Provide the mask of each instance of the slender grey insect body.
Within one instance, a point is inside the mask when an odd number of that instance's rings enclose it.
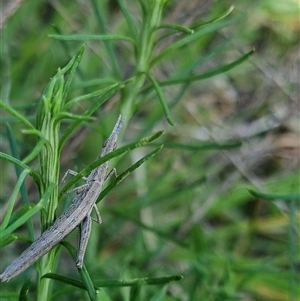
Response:
[[[92,219],[90,215],[93,207],[97,208],[95,203],[102,189],[106,176],[109,165],[109,160],[93,170],[87,178],[86,183],[78,192],[71,205],[53,224],[16,259],[12,262],[0,276],[0,282],[8,281],[19,274],[47,253],[79,225],[81,224],[80,240],[77,260],[75,265],[79,268],[82,268],[83,260],[91,229],[91,225]],[[109,138],[104,142],[102,150],[98,157],[102,157],[112,151],[116,148],[117,139],[123,124],[123,119],[120,115]],[[101,223],[101,219],[99,214],[96,209],[97,219]]]

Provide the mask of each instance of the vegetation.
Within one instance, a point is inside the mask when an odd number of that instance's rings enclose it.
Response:
[[[250,5],[247,1],[221,2],[142,0],[45,2],[32,0],[19,3],[18,11],[10,11],[6,5],[3,10],[9,17],[2,29],[1,76],[1,192],[0,206],[2,222],[0,226],[1,272],[43,231],[69,206],[75,193],[66,193],[73,187],[81,185],[81,178],[102,162],[95,159],[120,112],[126,120],[111,166],[116,168],[118,176],[107,179],[108,184],[97,201],[104,224],[93,226],[83,270],[76,270],[76,233],[72,234],[34,265],[8,283],[0,283],[0,299],[7,300],[148,300],[152,301],[233,300],[299,300],[299,218],[300,182],[299,163],[300,137],[297,65],[300,61],[297,45],[299,41],[298,6],[292,1],[261,1]],[[60,187],[60,179],[68,168],[81,172]]]

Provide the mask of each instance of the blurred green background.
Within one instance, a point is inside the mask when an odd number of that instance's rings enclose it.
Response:
[[[141,101],[126,130],[121,144],[130,142],[159,130],[166,130],[160,141],[165,143],[165,148],[116,188],[100,205],[103,225],[94,225],[85,261],[94,282],[102,280],[183,275],[183,279],[164,286],[144,286],[139,300],[183,300],[263,300],[270,301],[300,300],[299,279],[299,197],[293,200],[288,196],[300,193],[300,142],[299,81],[300,59],[299,36],[299,2],[290,0],[282,1],[200,1],[169,1],[165,8],[163,22],[189,26],[197,21],[206,22],[227,11],[233,5],[234,9],[227,19],[241,18],[228,27],[203,36],[185,47],[169,54],[153,71],[158,80],[163,81],[197,63],[197,74],[232,61],[254,48],[257,52],[244,63],[231,71],[202,81],[165,87],[164,92],[169,103],[175,126],[170,126],[166,121],[156,96],[140,94]],[[37,102],[50,79],[59,67],[63,67],[78,50],[84,42],[63,42],[49,37],[50,34],[98,34],[101,29],[94,12],[93,1],[48,1],[29,0],[16,2],[16,11],[10,8],[14,1],[2,2],[1,61],[1,98],[30,119],[34,120]],[[97,90],[118,77],[124,80],[130,77],[134,63],[131,46],[125,42],[112,42],[112,47],[118,68],[114,68],[111,57],[101,42],[89,41],[72,89],[72,97]],[[98,111],[99,121],[89,123],[70,140],[62,155],[62,174],[69,168],[80,170],[96,158],[102,143],[99,133],[104,137],[116,120],[119,99],[117,94]],[[127,35],[129,31],[117,1],[99,1],[107,33]],[[1,160],[1,220],[5,211],[5,204],[16,182],[13,166]],[[17,139],[21,158],[36,144],[34,139],[21,133],[23,126],[4,112],[1,116],[1,126],[9,122]],[[56,296],[53,300],[87,300],[87,296],[81,291],[54,281]],[[1,270],[24,250],[25,243],[15,243],[1,250]],[[140,148],[116,161],[116,169],[120,172],[146,154],[150,149]],[[68,253],[63,251],[60,259],[58,273],[77,278],[75,266]],[[104,300],[129,300],[129,288],[104,288]],[[33,270],[28,270],[11,283],[0,284],[3,291],[16,293]],[[139,25],[140,8],[137,2],[127,0],[126,4]],[[247,189],[286,196],[270,200],[263,196],[252,196]],[[1,130],[1,152],[10,153],[9,143],[3,126]],[[27,184],[30,199],[33,204],[38,197],[35,187],[29,180]],[[158,53],[176,39],[176,35],[165,40],[154,50]],[[85,103],[75,108],[78,115],[89,103]],[[68,239],[76,246],[76,235],[72,234]],[[216,149],[219,144],[230,144],[227,148]],[[216,47],[223,47],[221,53],[214,54]]]

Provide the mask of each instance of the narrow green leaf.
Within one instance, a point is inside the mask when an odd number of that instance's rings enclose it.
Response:
[[[98,288],[103,287],[124,287],[133,286],[135,285],[139,282],[143,283],[147,285],[156,285],[167,284],[173,281],[179,281],[185,278],[181,275],[172,275],[170,276],[159,277],[151,278],[145,278],[125,279],[113,279],[101,281],[96,281],[97,285]]]
[[[12,156],[17,159],[20,160],[20,158],[17,143],[13,132],[11,127],[9,123],[6,123],[7,135],[11,150]],[[19,176],[21,172],[19,165],[15,165],[16,168],[15,168],[17,176]]]
[[[7,124],[5,123],[14,124],[21,122],[16,118],[12,116],[1,116],[0,120],[0,124]],[[34,121],[36,117],[35,115],[26,115],[26,119],[29,121]]]
[[[41,278],[47,278],[58,281],[63,283],[80,289],[87,290],[86,286],[84,285],[83,281],[78,280],[73,278],[67,277],[54,273],[48,273],[42,276],[44,277]],[[92,292],[96,292],[96,296],[94,296],[94,298],[98,298],[97,300],[106,300],[110,301],[110,300],[106,294],[102,291],[101,291],[99,287],[93,286]],[[76,254],[74,253],[75,255],[74,260],[76,260]]]
[[[98,299],[98,301],[113,301],[103,290],[99,290],[97,293]]]
[[[6,247],[5,246],[10,244],[19,238],[18,237],[18,236],[14,234],[11,234],[2,239],[1,237],[0,242],[0,248]]]
[[[168,288],[169,287],[165,286],[157,292],[149,301],[163,301],[165,300]]]
[[[89,296],[92,301],[97,301],[97,295],[96,288],[93,284],[92,280],[84,264],[82,268],[83,269],[78,269],[79,274],[80,274],[84,284],[83,288],[86,289]],[[69,251],[75,262],[77,258],[77,253],[74,247],[70,244],[64,241],[60,243]],[[70,278],[62,277],[64,276],[58,276],[60,277],[60,281],[63,279],[73,285],[79,285],[79,282],[75,280],[75,281],[70,282]]]
[[[28,210],[25,214],[12,224],[8,226],[5,230],[0,232],[0,237],[3,238],[10,234],[15,230],[22,225],[28,220],[42,209],[43,209],[45,205],[48,200],[50,195],[54,189],[56,185],[55,184],[51,184],[46,191],[39,202],[33,207]]]
[[[35,135],[39,137],[40,139],[44,140],[44,141],[49,143],[42,132],[36,129],[24,129],[20,131],[23,133],[29,135]]]
[[[190,27],[194,29],[205,26],[206,25],[211,24],[217,22],[226,17],[233,11],[234,7],[235,6],[230,6],[230,8],[219,16],[216,17],[208,21],[203,23],[204,22],[200,21],[196,23],[195,23]]]
[[[162,106],[167,120],[170,125],[174,126],[174,123],[172,119],[170,111],[168,107],[167,102],[165,98],[161,88],[160,86],[154,77],[149,73],[147,73],[147,75],[151,81],[153,85],[155,90],[156,90],[158,97]]]
[[[97,296],[97,292],[93,284],[93,282],[84,264],[82,268],[83,269],[78,269],[78,270],[80,274],[86,289],[91,301],[96,301],[98,300]]]
[[[121,83],[116,83],[114,84],[99,90],[95,91],[91,93],[80,96],[75,98],[71,100],[65,105],[64,109],[66,110],[73,106],[75,104],[79,103],[79,102],[87,100],[93,97],[99,96],[119,86],[120,84]]]
[[[77,34],[71,35],[59,35],[54,34],[50,35],[47,35],[51,38],[54,38],[59,40],[68,41],[126,41],[130,42],[134,45],[135,45],[135,41],[132,39],[126,36],[116,35],[97,35],[89,34],[79,35],[81,34],[75,35]]]
[[[122,0],[118,0],[119,5],[122,12],[124,16],[129,28],[132,35],[135,39],[138,37],[138,32],[131,14],[128,9],[126,1]]]
[[[76,83],[75,87],[74,85],[74,90],[84,88],[96,86],[104,86],[116,84],[116,80],[112,78],[107,77],[105,78],[99,78],[88,80],[83,81],[79,83]]]
[[[85,116],[89,116],[99,108],[99,106],[107,100],[120,89],[122,88],[122,85],[119,84],[114,87],[101,96],[100,97],[97,101],[93,102],[89,108],[87,109],[83,115]],[[59,151],[61,151],[63,146],[67,139],[72,133],[83,121],[84,120],[75,120],[65,132],[60,141]]]
[[[10,106],[6,104],[2,101],[0,101],[0,107],[2,108],[13,116],[15,117],[21,122],[27,126],[31,129],[35,129],[35,128],[28,120],[28,119],[19,113]]]
[[[2,158],[10,162],[23,168],[24,169],[31,169],[28,166],[21,161],[7,154],[0,152],[0,158]]]
[[[145,278],[125,279],[113,279],[100,281],[96,281],[97,285],[97,287],[124,287],[133,286],[137,284],[137,282],[141,282],[147,285],[158,285],[165,284],[169,283],[173,281],[179,281],[185,278],[181,275],[173,275],[171,276],[160,277],[152,278]]]
[[[229,26],[234,23],[235,23],[242,18],[238,17],[227,21],[220,22],[209,24],[200,28],[191,35],[185,37],[173,43],[165,49],[152,60],[151,65],[152,66],[153,66],[159,61],[166,56],[167,56],[172,52],[194,41],[199,39],[202,35],[210,33],[226,27]]]
[[[46,143],[50,143],[48,141],[44,139],[40,139],[39,141],[34,148],[27,157],[22,160],[23,163],[25,164],[29,163],[37,157],[42,150]]]
[[[179,281],[185,278],[181,275],[173,275],[169,276],[150,278],[145,278],[123,279],[112,279],[106,280],[96,281],[96,286],[92,285],[94,290],[99,290],[104,287],[124,287],[135,286],[139,282],[143,283],[147,285],[156,285],[167,284],[173,281]],[[82,289],[86,289],[83,282],[79,280],[73,278],[67,277],[54,273],[47,273],[41,278],[48,278],[56,280],[73,286]],[[67,242],[63,241],[64,242],[60,242],[69,250],[75,262],[76,259],[76,251],[74,247]]]
[[[23,169],[27,169],[30,170],[30,174],[33,178],[38,185],[40,181],[40,176],[38,172],[32,169],[31,169],[25,164],[21,161],[7,154],[0,152],[0,158],[2,158],[10,162],[23,168]]]
[[[243,63],[245,61],[252,55],[254,54],[255,50],[252,50],[246,54],[235,61],[226,65],[221,66],[211,70],[205,73],[198,75],[191,76],[172,79],[166,81],[160,82],[159,83],[160,86],[166,86],[185,83],[185,82],[189,82],[201,80],[209,78],[228,71]]]
[[[86,290],[86,288],[83,283],[83,282],[73,278],[68,277],[54,273],[48,273],[42,276],[44,277],[41,278],[47,278],[55,280],[74,287]]]
[[[27,204],[26,204],[21,207],[15,211],[13,213],[9,222],[9,225],[13,224],[13,223],[21,217],[35,206],[35,204],[33,203],[29,203]]]
[[[78,52],[72,59],[70,62],[71,63],[70,70],[65,80],[63,91],[63,98],[62,96],[63,103],[64,103],[71,84],[75,75],[75,73],[80,62],[84,53],[86,47],[83,45]],[[62,70],[63,74],[65,72],[64,67]]]
[[[61,191],[60,196],[67,192],[72,186],[73,185],[83,177],[87,175],[94,169],[107,161],[111,159],[127,152],[134,149],[148,144],[152,141],[156,139],[160,136],[161,136],[163,132],[162,131],[155,133],[155,134],[140,140],[136,142],[131,143],[117,149],[100,158],[93,163],[91,165],[84,169],[75,176],[67,183]]]
[[[135,284],[131,286],[130,290],[129,301],[137,301],[141,300],[141,291],[144,284],[143,280],[138,278]]]
[[[189,244],[188,244],[181,240],[175,238],[175,237],[161,231],[153,227],[147,225],[143,223],[139,220],[130,216],[122,211],[110,209],[109,212],[110,212],[115,215],[124,219],[129,220],[143,229],[154,233],[159,237],[164,239],[168,241],[171,241],[176,244],[184,248],[189,248]],[[101,196],[101,194],[99,198],[100,200]]]
[[[82,115],[77,115],[72,113],[64,112],[59,112],[56,117],[56,121],[59,121],[67,119],[75,120],[86,121],[93,121],[96,119],[93,117]]]
[[[206,143],[190,144],[176,143],[168,142],[164,142],[165,147],[167,148],[174,149],[178,149],[190,151],[202,151],[215,150],[219,150],[237,148],[241,146],[243,142],[237,141],[231,141],[233,142],[211,143]],[[158,143],[151,143],[152,146],[157,146],[160,144]]]
[[[191,74],[195,69],[207,62],[214,57],[218,55],[232,42],[232,38],[228,37],[227,38],[224,42],[223,42],[215,47],[215,48],[211,50],[206,54],[202,55],[196,60],[192,61],[190,65],[180,70],[171,77],[172,80],[178,78],[182,78],[183,76],[187,76]]]
[[[110,280],[106,280],[96,281],[97,286],[100,287],[127,287],[135,285],[137,281],[137,279],[108,279]]]
[[[178,24],[174,23],[176,24],[171,23],[173,24],[163,24],[156,28],[159,29],[173,29],[177,31],[178,32],[182,32],[188,34],[193,34],[194,32],[194,30],[182,25]]]
[[[55,90],[55,86],[57,82],[58,78],[56,73],[50,80],[46,86],[38,103],[36,117],[36,126],[37,130],[39,130],[43,128],[43,124],[45,116],[45,111],[49,112],[50,110],[49,106],[50,102],[50,101]]]
[[[123,173],[116,177],[116,179],[103,190],[102,191],[99,196],[96,203],[97,203],[105,197],[114,187],[118,185],[131,173],[149,159],[157,154],[163,147],[163,145],[161,145],[161,146],[138,161],[129,168],[123,172]]]
[[[261,198],[272,201],[278,200],[291,201],[300,201],[300,193],[284,193],[282,194],[278,193],[272,194],[274,193],[265,193],[257,191],[250,189],[248,189],[249,193],[256,197]]]
[[[2,248],[8,245],[17,240],[20,240],[28,242],[32,242],[32,239],[30,239],[26,236],[19,234],[11,234],[2,239],[1,237],[0,242],[0,248]]]
[[[17,143],[12,130],[9,124],[6,124],[8,138],[10,143],[11,148],[11,152],[14,158],[20,159],[19,153],[18,150]],[[24,204],[28,204],[28,197],[25,185],[22,182],[20,189],[21,198],[21,202],[24,206]],[[33,225],[32,221],[28,221],[26,225],[31,239],[34,239],[34,232]],[[19,182],[20,178],[23,177],[22,170],[20,166],[18,165],[14,165],[17,177]],[[9,205],[10,207],[10,202],[16,202],[11,199],[10,197]],[[27,174],[31,172],[28,170]],[[9,212],[9,209],[7,209],[7,212]],[[26,164],[24,161],[22,162]]]
[[[179,281],[183,279],[184,277],[181,275],[172,275],[170,276],[161,277],[151,278],[144,278],[144,280],[147,285],[156,285],[165,284],[174,281]]]
[[[135,206],[135,210],[140,210],[148,206],[160,203],[164,201],[172,200],[176,197],[180,196],[182,194],[186,195],[185,194],[197,187],[198,187],[204,183],[206,179],[206,177],[201,176],[201,177],[180,187],[181,188],[171,190],[163,193],[159,195],[157,194],[153,195],[147,202],[143,201],[144,202],[138,200],[137,198],[137,203]],[[164,239],[165,238],[173,240],[173,237],[165,236],[161,233],[159,232],[155,232],[159,235],[164,236]],[[182,246],[185,245],[180,241],[175,241],[174,239],[174,241]],[[143,226],[144,228],[144,225],[140,225]]]
[[[3,231],[7,226],[11,217],[12,212],[16,201],[20,190],[26,177],[30,172],[30,170],[28,169],[26,169],[21,172],[21,173],[15,186],[11,196],[8,201],[8,205],[4,217],[3,221],[0,227],[0,231]]]
[[[158,148],[141,159],[134,164],[124,172],[121,174],[109,185],[101,192],[98,198],[97,203],[105,197],[112,189],[123,181],[127,176],[144,163],[149,159],[156,155],[163,147],[163,145],[160,145],[162,146]]]
[[[98,32],[103,35],[107,35],[108,33],[106,26],[106,15],[104,10],[103,9],[103,1],[99,2],[98,0],[91,0],[92,7],[96,21],[97,21]],[[112,66],[112,73],[115,79],[116,78],[121,78],[121,74],[119,65],[117,59],[117,54],[110,40],[103,41],[103,43],[106,51],[106,55],[110,60],[110,61],[109,65]]]
[[[27,301],[31,299],[28,299],[28,295],[30,287],[31,289],[32,284],[30,279],[28,279],[23,285],[20,291],[19,298],[18,300],[21,301]]]

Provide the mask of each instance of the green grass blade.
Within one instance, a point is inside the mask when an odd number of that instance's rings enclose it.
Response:
[[[13,124],[21,122],[17,119],[17,118],[9,116],[1,116],[0,120],[0,124],[7,124],[5,123]],[[27,115],[26,118],[28,121],[34,121],[36,117],[34,116],[36,115]]]
[[[99,107],[100,106],[113,95],[123,86],[119,84],[114,87],[101,96],[100,97],[97,101],[93,102],[89,108],[85,111],[84,116],[89,116],[96,111]],[[67,139],[72,133],[83,121],[84,120],[75,120],[69,127],[65,132],[61,138],[60,140],[59,151],[61,151],[63,146]]]
[[[96,20],[98,23],[99,32],[104,35],[108,34],[106,27],[105,16],[105,12],[104,10],[105,6],[104,2],[95,0],[91,0],[91,2],[94,13]],[[112,65],[113,75],[116,78],[121,78],[121,74],[119,66],[117,60],[117,56],[111,43],[108,39],[107,41],[104,41],[104,45],[106,50],[106,54],[110,59],[111,64],[109,65]]]
[[[0,240],[0,249],[7,245],[8,245],[17,240],[25,241],[27,242],[31,242],[34,240],[27,238],[29,237],[19,234],[11,234]]]
[[[188,34],[193,34],[194,32],[194,30],[189,28],[185,26],[179,25],[181,24],[175,24],[172,23],[168,24],[163,24],[156,28],[159,29],[172,29],[176,31],[177,32],[175,33],[180,32]]]
[[[161,203],[165,201],[171,200],[181,195],[182,194],[184,195],[195,188],[199,187],[201,185],[205,182],[206,178],[202,176],[202,177],[199,178],[177,189],[172,190],[159,195],[152,196],[150,200],[146,202],[139,201],[139,199],[137,199],[135,207],[135,210],[141,210],[141,209],[151,205]]]
[[[163,147],[163,145],[160,145],[162,146],[158,148],[141,159],[134,164],[124,172],[121,174],[109,185],[101,192],[98,198],[97,203],[105,197],[112,189],[123,181],[127,176],[144,163],[149,159],[156,155]]]
[[[20,158],[18,150],[17,143],[12,130],[9,124],[6,124],[7,129],[7,133],[11,148],[11,150],[13,157],[18,159],[19,160]],[[23,172],[27,171],[27,172],[24,178],[20,187],[21,201],[22,204],[28,204],[28,197],[27,193],[26,188],[23,182],[26,176],[31,171],[26,169]],[[34,239],[34,231],[32,221],[28,221],[27,224],[27,228],[31,239]],[[18,165],[14,165],[18,181],[23,177],[22,170],[20,166]],[[15,203],[14,202],[16,201],[11,198],[9,202],[9,207],[11,202]],[[4,220],[6,218],[6,214],[5,216]],[[22,162],[26,164],[24,161]],[[9,211],[7,208],[7,212]]]
[[[184,68],[179,71],[173,76],[172,75],[171,79],[181,78],[185,75],[186,76],[190,74],[197,68],[205,63],[214,57],[222,52],[230,43],[232,39],[231,38],[227,38],[224,42],[220,44],[213,49],[208,52],[207,54],[202,56],[198,59],[193,62],[192,63],[191,65]]]
[[[30,170],[28,169],[24,169],[19,176],[18,180],[15,186],[11,196],[8,201],[8,205],[7,208],[3,221],[0,227],[0,231],[2,231],[6,228],[9,223],[14,206],[18,196],[19,192],[23,185],[24,188],[24,181],[26,177],[30,172]],[[32,228],[27,229],[29,230],[31,229],[32,231],[29,231],[31,238],[35,237],[34,236],[33,232],[32,224],[28,225]],[[23,205],[27,204],[29,202],[25,202]]]
[[[226,17],[233,11],[234,7],[233,6],[229,6],[231,7],[226,11],[220,15],[208,21],[203,23],[202,21],[197,22],[192,25],[191,28],[195,29],[203,26],[217,22]]]
[[[27,157],[22,160],[23,163],[25,164],[29,163],[37,157],[44,147],[47,142],[48,144],[48,141],[44,139],[39,140],[39,141],[34,148]]]
[[[9,162],[10,162],[23,168],[24,169],[31,169],[28,166],[21,161],[7,154],[0,152],[0,158],[2,158]]]
[[[237,21],[241,19],[240,17],[226,21],[209,24],[200,28],[200,29],[196,31],[191,35],[183,38],[173,43],[164,50],[153,59],[151,63],[151,66],[153,66],[163,58],[178,49],[194,41],[199,39],[202,35],[210,33],[219,30],[237,22]]]
[[[253,190],[252,189],[248,189],[249,193],[254,196],[260,198],[261,198],[272,201],[280,200],[289,201],[300,201],[300,193],[286,193],[288,194],[280,193],[266,193]]]
[[[149,301],[164,301],[167,295],[168,288],[169,287],[165,286],[157,292]]]
[[[2,158],[10,162],[23,168],[23,169],[27,169],[30,170],[30,174],[38,185],[40,182],[40,176],[38,172],[32,169],[31,169],[25,164],[21,161],[7,154],[0,152],[0,158]]]
[[[9,224],[10,225],[12,224],[21,217],[28,211],[34,207],[36,205],[32,203],[29,203],[25,205],[16,210],[11,217]]]
[[[99,290],[97,293],[98,299],[98,301],[113,301],[103,290]]]
[[[39,137],[40,139],[44,140],[46,140],[44,141],[49,143],[42,132],[36,129],[25,129],[20,131],[23,133],[29,135],[35,135]]]
[[[128,25],[130,31],[132,35],[136,40],[138,36],[138,34],[137,29],[133,20],[132,15],[129,11],[127,7],[127,5],[125,1],[123,0],[118,0],[119,5],[122,12]]]
[[[152,141],[156,139],[160,136],[161,136],[163,132],[161,131],[156,133],[155,134],[140,140],[136,142],[131,143],[117,149],[100,158],[93,163],[91,165],[84,169],[70,180],[64,187],[61,191],[60,195],[62,195],[68,191],[72,186],[74,184],[83,177],[87,175],[94,169],[107,161],[111,159],[127,152],[134,149],[148,144]]]
[[[110,212],[114,215],[120,217],[124,219],[129,220],[141,228],[147,231],[149,231],[153,233],[159,237],[167,241],[171,241],[179,246],[183,248],[189,248],[190,245],[181,240],[175,238],[175,237],[161,231],[153,227],[147,225],[143,223],[139,220],[130,216],[123,211],[110,209],[109,212]],[[101,199],[101,195],[100,194],[99,199]]]
[[[233,141],[231,142],[227,142],[217,143],[211,142],[213,143],[208,143],[188,144],[179,143],[167,142],[163,142],[166,148],[174,149],[178,149],[190,151],[201,151],[216,150],[220,150],[236,148],[240,147],[243,143],[239,141]],[[150,144],[153,146],[157,146],[160,144],[155,142]]]
[[[11,234],[9,235],[4,238],[0,240],[0,249],[10,244],[18,239],[18,235],[14,234]]]
[[[66,110],[73,106],[74,104],[78,104],[79,102],[87,100],[93,97],[99,96],[121,85],[118,83],[117,83],[104,88],[93,92],[88,94],[83,95],[75,98],[71,100],[65,105],[64,109]]]
[[[79,35],[81,34],[67,35],[61,35],[51,34],[53,35],[49,35],[49,37],[64,41],[124,41],[129,42],[134,45],[135,45],[135,41],[133,39],[126,36],[118,35],[99,35],[87,34]]]
[[[97,294],[95,286],[94,286],[91,278],[84,264],[82,268],[83,269],[78,269],[78,271],[83,281],[84,287],[83,287],[87,292],[90,298],[90,300],[95,301],[97,301]],[[67,249],[73,258],[75,263],[77,257],[77,252],[73,246],[66,242],[62,242],[61,244]]]
[[[141,279],[137,279],[135,284],[131,286],[130,291],[129,297],[129,301],[137,301],[141,300],[142,286],[143,288],[144,283]]]
[[[31,283],[31,279],[28,279],[22,286],[22,287],[20,291],[19,298],[18,300],[21,301],[26,301],[31,300],[28,297],[29,289],[34,285]]]
[[[184,277],[181,275],[172,275],[170,276],[161,277],[149,278],[145,278],[143,279],[144,281],[147,285],[157,285],[166,284],[175,281],[181,281]]]
[[[2,108],[13,116],[17,118],[19,121],[27,126],[31,129],[35,130],[35,128],[27,119],[27,118],[22,115],[15,110],[11,107],[6,104],[2,101],[0,101],[0,108]]]
[[[170,276],[158,277],[148,278],[122,279],[115,279],[96,281],[97,286],[93,286],[95,290],[99,290],[100,288],[107,287],[127,287],[136,285],[138,281],[142,281],[145,285],[156,285],[167,284],[174,281],[181,281],[184,277],[181,275],[172,275]],[[48,273],[43,276],[43,278],[49,278],[60,281],[78,288],[86,289],[82,281],[77,280],[72,278],[53,273]],[[74,259],[76,261],[76,252],[75,248],[66,242],[60,243],[65,246],[68,250]]]
[[[93,117],[81,115],[77,115],[72,113],[65,112],[61,112],[57,114],[56,121],[60,121],[69,119],[71,120],[88,121],[95,121],[95,118]]]
[[[68,70],[68,72],[67,76],[65,80],[63,91],[63,97],[62,95],[63,103],[64,103],[71,84],[75,75],[75,73],[79,64],[81,60],[86,47],[83,45],[75,56],[74,56],[70,62],[71,63],[70,70]],[[64,72],[64,67],[62,70],[63,74]]]
[[[82,269],[78,269],[79,274],[81,275],[82,281],[77,280],[72,278],[53,273],[48,273],[44,275],[43,274],[43,278],[47,278],[59,281],[68,285],[70,285],[77,288],[86,290],[89,296],[90,300],[94,301],[98,300],[97,296],[97,292],[98,288],[94,286],[94,285],[88,272],[84,264]],[[77,252],[75,248],[69,243],[65,241],[59,243],[64,246],[68,251],[74,260],[74,262],[76,261],[77,257]]]
[[[78,269],[86,289],[88,294],[91,301],[96,301],[98,300],[97,295],[97,293],[95,289],[91,278],[84,264],[82,268],[83,269]]]
[[[35,206],[31,208],[29,206],[29,209],[25,214],[12,224],[8,226],[5,230],[1,231],[0,234],[1,240],[11,233],[19,227],[28,221],[28,220],[42,209],[43,209],[45,205],[48,200],[50,195],[54,189],[55,188],[55,184],[51,184],[48,188],[45,193],[40,200]]]
[[[167,120],[170,125],[174,126],[174,122],[173,122],[171,114],[167,104],[167,102],[164,95],[162,90],[155,78],[149,73],[147,73],[147,75],[151,81],[158,96],[159,100],[161,104]]]
[[[160,86],[166,86],[180,84],[187,82],[191,82],[206,79],[221,74],[230,70],[241,64],[254,54],[255,50],[251,50],[251,51],[247,53],[235,61],[226,65],[221,66],[199,75],[184,77],[175,79],[171,79],[166,81],[160,82],[159,83]]]
[[[144,284],[149,285],[158,285],[165,284],[169,283],[173,281],[179,281],[183,279],[183,276],[179,275],[173,275],[169,276],[152,278],[145,278],[125,279],[113,279],[100,281],[96,281],[97,286],[98,288],[105,287],[126,287],[136,285],[137,281],[142,281]]]
[[[64,276],[54,273],[48,273],[42,276],[44,277],[41,278],[47,278],[61,282],[74,287],[86,290],[86,287],[85,287],[83,282],[76,279],[75,279],[68,277]]]
[[[83,79],[83,81],[79,83],[76,83],[75,87],[74,85],[74,90],[78,89],[91,87],[96,86],[104,86],[116,84],[116,80],[110,77],[105,77],[103,78],[97,78],[89,80],[87,80]]]

